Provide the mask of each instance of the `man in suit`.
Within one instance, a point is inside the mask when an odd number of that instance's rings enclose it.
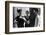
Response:
[[[25,27],[34,27],[35,25],[35,19],[37,15],[34,11],[35,10],[36,11],[38,9],[33,8],[29,8],[30,11],[26,11],[26,15],[27,14],[25,17],[27,21],[27,24],[26,22]]]

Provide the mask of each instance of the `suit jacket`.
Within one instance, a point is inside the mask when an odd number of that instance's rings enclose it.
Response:
[[[25,18],[27,19],[27,22],[29,20],[30,23],[29,24],[27,23],[26,22],[25,27],[34,27],[35,23],[36,14],[35,13],[31,13],[28,20],[25,16]]]

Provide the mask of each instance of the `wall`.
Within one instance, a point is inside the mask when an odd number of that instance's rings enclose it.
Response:
[[[35,33],[21,33],[21,34],[5,34],[5,2],[6,0],[0,0],[0,35],[46,35],[46,31],[45,32],[35,32]],[[45,3],[45,6],[46,6],[46,0],[15,0],[15,1],[24,1],[25,2],[26,1],[26,2],[40,2],[40,3]],[[46,17],[45,17],[45,21],[46,21]],[[46,9],[46,7],[45,8]],[[13,1],[13,0],[12,0]],[[46,13],[46,12],[45,12]],[[46,14],[45,15],[46,15]],[[46,22],[45,23],[46,23]],[[45,25],[46,26],[46,25]]]

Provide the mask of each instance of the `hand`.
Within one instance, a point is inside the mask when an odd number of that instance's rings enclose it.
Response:
[[[29,24],[30,22],[28,19],[27,23]]]

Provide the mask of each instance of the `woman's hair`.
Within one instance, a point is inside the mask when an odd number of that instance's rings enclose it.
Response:
[[[22,9],[17,9],[17,12],[20,13],[21,13]]]

